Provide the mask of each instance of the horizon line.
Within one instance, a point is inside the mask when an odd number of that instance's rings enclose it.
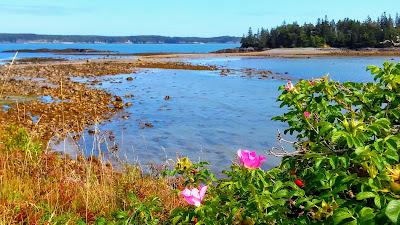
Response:
[[[238,38],[242,38],[242,36],[228,35],[208,36],[207,37],[203,36],[173,36],[169,35],[153,34],[147,34],[127,35],[109,35],[89,34],[51,34],[31,33],[14,33],[0,32],[0,35],[29,35],[48,36],[84,36],[103,37],[158,37],[177,38],[214,38],[225,37]]]

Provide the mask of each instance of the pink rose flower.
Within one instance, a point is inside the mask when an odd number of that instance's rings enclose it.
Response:
[[[255,151],[243,150],[238,150],[237,154],[241,165],[249,169],[256,169],[260,168],[262,164],[266,159],[266,157],[262,155],[257,155]]]
[[[304,114],[305,118],[309,119],[311,117],[311,113],[306,111],[305,113],[304,111]]]
[[[292,84],[291,80],[288,80],[287,84],[285,85],[285,89],[286,91],[290,91],[294,89],[294,85]]]
[[[185,199],[188,204],[193,205],[197,207],[201,205],[201,203],[205,196],[208,186],[200,186],[199,189],[197,188],[190,189],[186,188],[181,192],[181,196]]]

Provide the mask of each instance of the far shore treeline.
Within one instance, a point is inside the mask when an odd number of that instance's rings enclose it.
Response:
[[[368,16],[365,21],[360,21],[347,18],[338,21],[328,20],[327,16],[323,19],[318,19],[316,24],[308,23],[300,25],[296,22],[289,24],[284,23],[270,30],[262,28],[255,33],[249,28],[248,34],[243,36],[241,43],[242,48],[247,48],[252,47],[259,50],[267,48],[296,47],[324,47],[353,48],[351,49],[372,47],[376,48],[383,47],[400,47],[400,17],[398,13],[394,19],[391,15],[384,13],[378,19],[373,20]]]
[[[25,43],[29,42],[46,43],[63,43],[67,42],[74,43],[125,43],[146,44],[150,43],[157,44],[167,43],[168,44],[181,44],[204,43],[238,43],[241,37],[225,36],[204,38],[206,37],[173,37],[153,35],[125,36],[108,36],[86,35],[53,35],[31,34],[20,34],[0,33],[0,43]]]

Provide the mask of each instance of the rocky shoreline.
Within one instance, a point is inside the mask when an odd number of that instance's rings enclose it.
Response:
[[[114,96],[104,90],[94,89],[91,82],[83,83],[76,82],[71,78],[94,77],[106,75],[131,74],[136,72],[140,69],[167,69],[219,71],[220,76],[238,75],[247,78],[270,79],[290,79],[287,74],[275,74],[271,71],[265,71],[250,69],[234,70],[227,68],[219,68],[215,66],[199,65],[173,60],[165,60],[158,58],[141,57],[137,59],[118,59],[108,60],[104,59],[88,60],[74,60],[66,61],[48,60],[29,61],[29,64],[18,64],[0,66],[0,127],[13,124],[27,128],[32,133],[36,134],[38,138],[46,142],[53,137],[64,137],[69,133],[79,133],[89,126],[111,118],[115,113],[127,107],[134,107],[130,101],[123,102],[121,96]]]
[[[86,61],[75,61],[41,63],[25,65],[25,64],[0,67],[0,110],[0,126],[13,124],[24,127],[36,134],[41,139],[46,141],[55,136],[63,137],[68,133],[74,133],[82,131],[85,127],[109,119],[115,112],[132,105],[127,102],[122,102],[120,96],[113,96],[105,91],[91,88],[88,84],[84,84],[72,81],[72,77],[93,77],[107,75],[127,74],[134,73],[141,68],[185,69],[192,70],[215,70],[215,67],[190,64],[186,63],[143,60],[127,61],[106,61],[102,60]],[[12,100],[11,96],[18,96],[17,100]],[[47,101],[42,101],[45,96]]]

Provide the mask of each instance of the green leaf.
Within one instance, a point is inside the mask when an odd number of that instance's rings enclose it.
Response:
[[[276,192],[277,191],[283,186],[283,182],[282,181],[278,181],[274,184],[273,191],[271,192]]]
[[[120,211],[116,212],[114,217],[117,219],[123,219],[128,217],[128,213],[124,211]]]
[[[397,144],[395,140],[391,138],[389,138],[385,140],[385,142],[386,146],[390,149],[397,150]]]
[[[172,224],[174,225],[179,223],[179,222],[182,218],[182,216],[178,215],[179,216],[175,216],[172,220]]]
[[[79,220],[75,223],[78,225],[86,225],[86,222],[82,219]]]
[[[287,189],[283,189],[279,191],[275,194],[276,199],[277,198],[287,197],[289,195],[289,191]]]
[[[346,140],[348,147],[351,148],[355,145],[354,140],[351,135],[347,134],[344,135],[344,136]]]
[[[399,222],[400,208],[400,200],[393,200],[389,202],[385,211],[386,216],[394,223],[398,223]]]
[[[349,222],[344,223],[343,225],[358,225],[357,220],[355,219]]]
[[[361,154],[369,152],[369,147],[367,146],[362,146],[364,147],[360,147],[356,148],[355,153],[357,155],[361,155]]]
[[[339,224],[344,220],[349,219],[347,218],[352,218],[353,216],[349,211],[347,208],[342,208],[344,209],[340,209],[336,210],[333,216],[334,224]]]
[[[357,194],[356,197],[357,200],[362,200],[370,198],[374,198],[376,195],[375,193],[371,192],[361,192]]]
[[[316,169],[320,169],[320,166],[321,164],[324,160],[324,158],[317,158],[315,163],[315,167]]]
[[[369,66],[367,66],[367,71],[371,71],[370,72],[375,75],[379,73],[381,69],[377,66],[371,65]]]
[[[376,195],[374,199],[374,202],[377,208],[381,209],[381,199],[379,195]]]
[[[346,133],[342,131],[336,131],[338,132],[334,132],[334,134],[332,136],[332,142],[336,143],[340,138],[346,135]]]
[[[100,217],[96,219],[95,224],[98,225],[102,225],[106,224],[107,221],[106,220],[104,217]]]
[[[399,161],[399,156],[397,150],[389,149],[386,152],[385,150],[385,154],[386,158],[391,159],[397,162]]]
[[[361,209],[359,213],[360,213],[360,220],[361,224],[367,221],[374,219],[375,216],[374,211],[373,209],[368,207],[365,207]]]
[[[322,134],[323,134],[331,130],[332,129],[333,129],[332,123],[331,125],[329,122],[322,122],[318,125],[321,126],[319,130],[321,135]]]

